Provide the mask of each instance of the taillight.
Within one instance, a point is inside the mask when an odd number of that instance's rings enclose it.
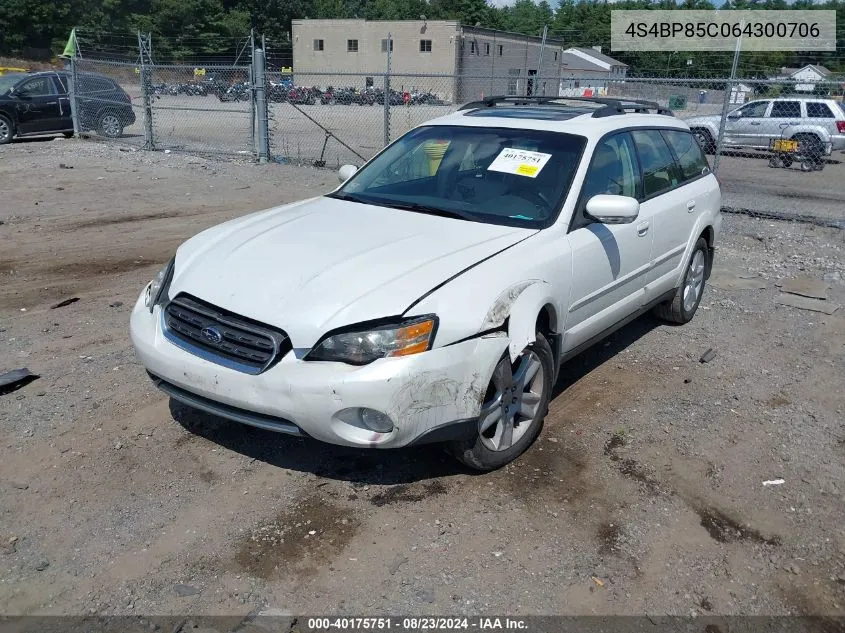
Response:
[[[845,120],[837,120],[836,123],[837,129],[839,133],[845,133]]]

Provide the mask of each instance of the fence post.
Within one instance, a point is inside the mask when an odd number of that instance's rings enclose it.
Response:
[[[392,49],[392,34],[388,32],[387,45],[387,50],[386,54],[387,58],[383,89],[384,89],[383,99],[384,101],[384,139],[383,137],[384,146],[388,145],[390,141],[390,81]]]
[[[258,127],[258,156],[260,164],[266,163],[269,157],[269,143],[268,116],[266,88],[266,73],[265,52],[261,47],[255,50],[254,64],[255,68],[255,98],[258,115],[257,117]]]
[[[140,73],[143,107],[144,107],[145,139],[144,149],[153,151],[155,148],[152,119],[152,98],[151,73],[152,69],[150,65],[152,61],[150,50],[151,36],[148,34],[145,38],[138,31],[138,38],[140,58]]]
[[[725,93],[723,99],[722,109],[716,144],[714,151],[713,173],[717,175],[720,161],[724,134],[732,89],[736,75],[741,48],[742,34],[737,39],[731,71],[730,78],[725,87]],[[745,22],[744,20],[740,23],[744,29]]]
[[[78,90],[77,88],[78,84],[77,65],[76,54],[70,60],[69,90],[69,97],[74,136],[78,138],[80,133],[79,114],[79,110],[77,96]]]
[[[254,156],[257,155],[255,140],[255,132],[257,107],[257,96],[255,88],[255,79],[256,75],[255,66],[256,61],[255,56],[256,52],[254,34],[254,30],[250,31],[250,66],[249,73],[251,92],[250,131],[250,148]]]

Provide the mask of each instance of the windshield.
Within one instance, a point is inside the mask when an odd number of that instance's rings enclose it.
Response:
[[[0,75],[0,94],[6,94],[16,83],[22,79],[25,75],[19,73],[10,74]]]
[[[400,139],[353,176],[332,197],[407,210],[459,218],[466,220],[531,228],[543,228],[553,223],[559,212],[586,144],[585,137],[561,133],[534,130],[453,126],[427,126],[412,131]]]

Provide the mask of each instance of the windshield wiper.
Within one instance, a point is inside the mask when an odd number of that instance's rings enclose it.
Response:
[[[373,204],[381,204],[388,207],[420,213],[439,216],[472,221],[477,221],[473,215],[459,211],[443,209],[419,203],[394,201],[386,202],[376,202]]]
[[[344,193],[329,193],[326,197],[372,205],[385,207],[444,217],[473,221],[477,221],[476,217],[470,214],[452,210],[448,210],[419,203],[391,200],[387,200]]]
[[[370,201],[352,194],[342,193],[329,193],[324,195],[326,197],[349,201],[356,202],[364,204],[371,204]]]

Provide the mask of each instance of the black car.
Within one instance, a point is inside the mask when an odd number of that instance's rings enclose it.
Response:
[[[63,134],[69,138],[73,133],[71,102],[68,93],[68,73],[63,71],[11,73],[0,75],[0,144],[9,143],[15,137],[50,134]],[[113,138],[122,136],[124,128],[134,123],[136,119],[129,95],[111,78],[96,73],[78,73],[77,100],[79,104],[79,125],[82,131],[96,130],[102,136]]]

